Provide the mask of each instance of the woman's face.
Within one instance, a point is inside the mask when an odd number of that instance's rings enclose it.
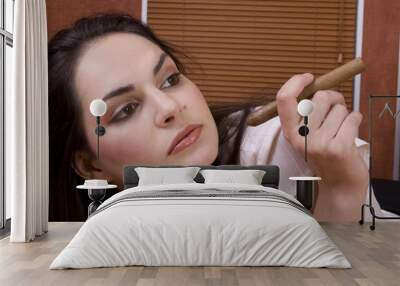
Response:
[[[101,169],[100,175],[118,184],[122,183],[122,165],[188,165],[211,164],[216,158],[218,151],[218,135],[216,125],[209,108],[199,88],[191,81],[179,72],[173,60],[156,45],[141,36],[125,33],[114,33],[93,41],[82,51],[76,66],[74,82],[77,94],[81,101],[83,124],[89,147],[96,154],[97,138],[95,133],[96,121],[88,109],[93,99],[103,99],[107,104],[107,112],[101,119],[101,123],[106,129],[105,135],[100,138],[100,161],[95,163],[97,169]],[[183,140],[179,146],[172,144],[177,135],[187,127],[194,124],[198,127]],[[178,146],[171,154],[171,146]]]

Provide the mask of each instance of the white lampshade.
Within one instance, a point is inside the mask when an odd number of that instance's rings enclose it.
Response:
[[[107,104],[101,99],[96,99],[92,101],[90,105],[90,111],[92,115],[97,116],[102,116],[106,113],[107,109]]]
[[[312,101],[307,99],[301,100],[297,107],[298,111],[298,113],[302,116],[307,116],[312,113],[314,106]]]

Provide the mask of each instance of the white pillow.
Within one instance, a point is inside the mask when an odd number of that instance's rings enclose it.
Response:
[[[242,184],[261,185],[262,179],[266,172],[263,170],[250,169],[246,170],[232,170],[210,169],[206,169],[200,171],[205,180],[205,183],[229,183]]]
[[[179,167],[175,168],[171,167],[159,167],[152,168],[144,167],[136,167],[135,170],[137,172],[139,179],[138,186],[151,185],[175,184],[192,183],[196,183],[193,179],[195,178],[201,167]]]

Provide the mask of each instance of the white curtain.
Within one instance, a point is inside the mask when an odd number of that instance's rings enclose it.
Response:
[[[19,0],[15,2],[14,29],[14,46],[13,92],[6,97],[6,187],[11,189],[11,242],[28,242],[41,235],[48,230],[48,191],[49,187],[48,162],[48,94],[47,71],[47,29],[45,0]]]

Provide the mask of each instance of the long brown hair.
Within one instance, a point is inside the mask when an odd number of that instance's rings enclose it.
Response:
[[[83,47],[91,41],[104,35],[117,32],[132,33],[143,37],[154,43],[173,59],[181,73],[185,73],[184,67],[176,55],[177,54],[188,57],[175,46],[160,40],[149,27],[128,15],[107,14],[80,19],[70,28],[59,31],[51,40],[48,45],[49,85],[49,108],[50,178],[50,192],[49,196],[50,210],[49,217],[50,221],[80,221],[86,219],[86,208],[89,202],[85,192],[75,190],[76,186],[83,183],[84,179],[77,175],[72,167],[73,155],[78,150],[89,149],[83,129],[80,113],[81,108],[73,85],[74,69]],[[255,101],[250,103],[219,107],[215,106],[210,108],[219,130],[219,155],[213,164],[238,164],[239,147],[245,126],[245,120],[252,107],[260,103]],[[239,112],[239,116],[228,117],[235,112]]]

